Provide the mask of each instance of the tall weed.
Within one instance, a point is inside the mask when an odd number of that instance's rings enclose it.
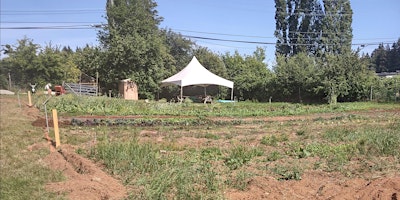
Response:
[[[217,173],[208,160],[212,159],[214,154],[219,155],[218,150],[214,149],[201,153],[201,151],[171,152],[162,153],[160,146],[149,143],[140,143],[135,139],[124,142],[110,142],[106,140],[97,146],[95,153],[91,155],[103,161],[106,166],[115,174],[123,178],[126,185],[139,186],[144,187],[143,191],[136,194],[131,194],[132,198],[151,199],[200,199],[204,198],[209,199],[216,199],[220,198],[219,191],[220,187]]]

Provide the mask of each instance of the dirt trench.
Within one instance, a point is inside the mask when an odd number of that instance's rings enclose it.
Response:
[[[46,188],[51,191],[61,194],[66,193],[69,199],[80,200],[80,199],[85,200],[91,199],[96,200],[100,199],[103,200],[117,200],[124,199],[127,193],[126,189],[120,182],[104,172],[100,166],[98,166],[91,161],[76,154],[72,146],[65,145],[64,144],[60,150],[51,152],[44,160],[47,165],[52,169],[62,171],[66,179],[66,181],[47,184]]]

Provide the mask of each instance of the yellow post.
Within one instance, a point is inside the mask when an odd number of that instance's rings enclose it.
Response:
[[[55,109],[52,110],[53,116],[53,120],[55,135],[56,145],[56,147],[57,149],[60,145],[60,141],[59,130],[58,123],[57,110]]]
[[[31,94],[30,90],[29,92],[28,90],[28,98],[29,102],[28,106],[31,107],[32,107]]]

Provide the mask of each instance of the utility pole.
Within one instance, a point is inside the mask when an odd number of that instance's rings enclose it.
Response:
[[[10,72],[8,73],[9,79],[9,86],[8,90],[11,90],[11,84],[12,86],[11,81],[11,76]]]
[[[374,100],[373,99],[373,87],[371,84],[370,91],[370,101]]]
[[[96,72],[96,96],[98,96],[99,88],[99,74],[100,73]]]

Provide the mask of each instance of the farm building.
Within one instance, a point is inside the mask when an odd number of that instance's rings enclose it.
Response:
[[[138,100],[138,89],[137,84],[130,79],[123,79],[125,80],[121,80],[119,84],[119,92],[122,98],[130,100]]]

